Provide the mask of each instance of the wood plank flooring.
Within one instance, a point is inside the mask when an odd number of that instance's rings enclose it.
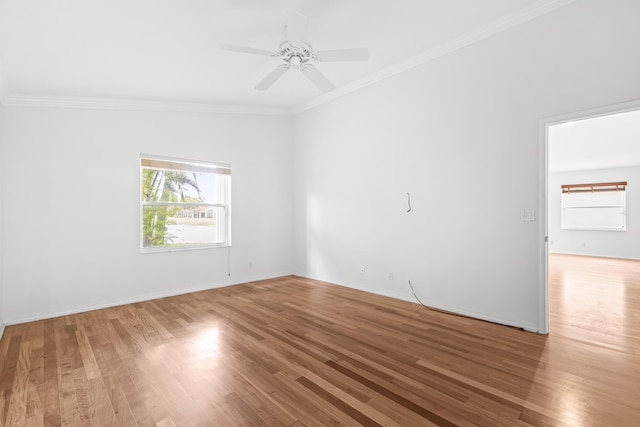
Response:
[[[490,323],[431,311],[421,306],[298,277],[287,277],[155,300],[7,327],[0,343],[0,425],[9,426],[395,426],[640,426],[640,262],[553,255],[550,261],[552,334],[544,336]]]

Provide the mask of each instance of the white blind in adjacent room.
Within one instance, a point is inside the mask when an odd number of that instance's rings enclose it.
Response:
[[[626,230],[626,182],[618,183],[562,185],[562,229],[588,230],[599,230],[622,231]]]

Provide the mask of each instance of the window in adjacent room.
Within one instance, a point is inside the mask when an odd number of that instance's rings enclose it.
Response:
[[[563,229],[626,231],[626,190],[627,182],[614,182],[612,183],[580,184],[562,185],[561,221]]]
[[[230,215],[231,169],[229,165],[223,164],[153,156],[140,155],[140,188],[141,192],[140,217],[141,227],[140,246],[142,252],[149,252],[230,246]]]

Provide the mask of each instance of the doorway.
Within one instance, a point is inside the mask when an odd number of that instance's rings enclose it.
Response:
[[[599,309],[614,313],[624,308],[624,302],[614,297],[625,292],[613,292],[613,298],[607,301],[612,306],[587,304],[580,300],[588,291],[605,296],[614,289],[599,289],[594,285],[600,276],[595,270],[599,264],[604,269],[612,266],[610,260],[640,260],[640,249],[636,242],[640,241],[640,214],[632,212],[631,227],[626,227],[626,220],[621,226],[615,220],[631,218],[625,208],[630,195],[633,206],[640,206],[640,146],[640,101],[567,115],[543,121],[544,147],[543,165],[544,175],[544,199],[541,204],[546,215],[541,227],[544,237],[542,270],[544,285],[541,293],[544,321],[540,332],[547,333],[553,329],[555,312],[549,310],[564,310],[564,314],[593,323]],[[575,184],[608,184],[632,182],[632,191],[626,191],[626,187],[578,187],[585,195],[567,194],[567,186],[572,185],[568,191],[576,191]],[[606,277],[611,277],[611,281],[624,280],[609,272]],[[605,206],[604,200],[616,200],[615,206]],[[590,278],[579,274],[587,270],[594,274]],[[624,262],[616,265],[613,271],[624,267]],[[585,320],[590,314],[595,316],[590,320]],[[631,269],[637,266],[631,261]]]

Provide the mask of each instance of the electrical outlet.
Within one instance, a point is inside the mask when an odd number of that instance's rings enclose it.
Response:
[[[535,221],[535,212],[536,211],[528,209],[530,210],[521,210],[520,213],[520,221],[525,222],[530,222]]]
[[[363,267],[361,267],[360,270],[361,275],[364,275],[365,273],[365,268]]]
[[[389,275],[389,280],[391,281],[395,280],[395,274],[394,272],[390,272]]]
[[[248,264],[248,268],[250,271],[253,267],[253,263],[250,261]]]

